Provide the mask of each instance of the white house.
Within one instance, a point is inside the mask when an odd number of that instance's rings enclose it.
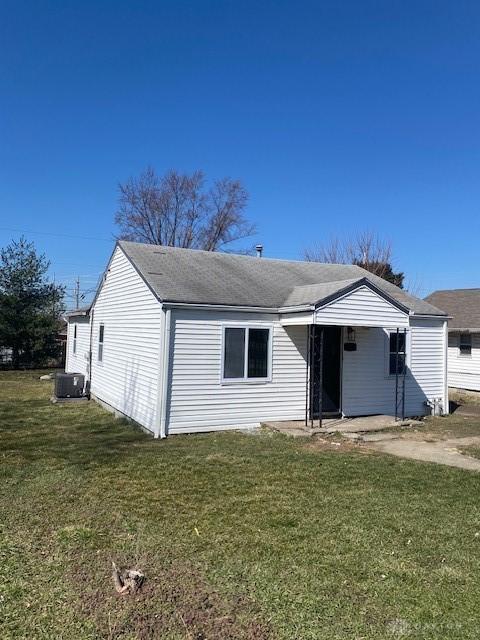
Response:
[[[480,391],[480,289],[468,289],[442,290],[433,293],[425,299],[432,304],[439,305],[450,315],[449,323],[448,372],[448,382],[450,387]]]
[[[327,415],[347,416],[381,414],[423,415],[430,410],[426,403],[436,401],[448,412],[448,394],[446,372],[447,322],[444,312],[354,265],[338,265],[278,260],[142,244],[120,241],[115,248],[91,308],[68,314],[68,342],[66,371],[85,373],[91,397],[132,419],[159,437],[173,434],[256,426],[265,421],[314,419]]]

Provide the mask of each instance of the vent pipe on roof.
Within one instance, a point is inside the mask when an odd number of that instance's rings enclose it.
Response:
[[[262,257],[263,249],[264,248],[262,244],[257,244],[255,248],[257,253],[257,257],[260,258]]]

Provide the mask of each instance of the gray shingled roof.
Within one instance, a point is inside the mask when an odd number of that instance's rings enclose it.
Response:
[[[283,307],[308,305],[312,305],[312,300],[317,301],[325,300],[327,298],[353,286],[357,283],[364,281],[364,278],[353,278],[355,279],[342,280],[324,283],[299,286],[294,287],[284,301]]]
[[[341,290],[356,280],[366,278],[374,285],[405,307],[418,314],[435,315],[445,315],[442,311],[355,265],[324,264],[312,262],[279,260],[224,253],[203,251],[121,241],[118,244],[159,300],[171,302],[258,307],[277,309],[287,305],[315,304]]]
[[[471,289],[463,289],[441,290],[436,291],[429,295],[425,300],[443,309],[452,318],[449,321],[449,330],[453,329],[480,330],[480,288],[473,288]]]
[[[66,318],[67,317],[82,316],[88,315],[91,307],[91,305],[88,305],[83,307],[75,309],[69,310],[64,314]]]

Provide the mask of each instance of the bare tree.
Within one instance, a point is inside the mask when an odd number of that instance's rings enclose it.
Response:
[[[133,177],[119,186],[119,205],[115,216],[115,220],[120,229],[119,238],[153,244],[200,249],[211,251],[223,250],[230,243],[249,237],[255,233],[255,227],[247,219],[244,213],[248,199],[248,193],[240,181],[226,178],[215,181],[210,188],[206,187],[204,173],[198,170],[190,174],[182,174],[172,169],[161,177],[149,166],[139,177]]]
[[[305,250],[304,254],[305,260],[318,262],[344,264],[355,264],[380,277],[402,288],[403,284],[404,274],[400,272],[394,272],[392,265],[392,248],[391,243],[380,238],[377,234],[367,231],[342,239],[334,237],[324,245],[318,245]]]

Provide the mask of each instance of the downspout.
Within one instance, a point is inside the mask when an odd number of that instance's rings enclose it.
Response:
[[[444,402],[443,411],[444,415],[450,414],[449,407],[449,402],[448,379],[448,322],[446,319],[444,322]]]
[[[87,395],[90,400],[91,395],[92,381],[92,352],[93,332],[94,308],[92,307],[90,315],[90,329],[89,350],[89,354],[88,377],[88,389],[86,389]]]
[[[170,357],[171,312],[171,308],[165,310],[162,306],[163,322],[161,341],[160,376],[159,393],[159,407],[157,425],[154,435],[155,438],[165,438],[167,434],[167,414],[168,392]]]
[[[68,363],[69,347],[70,343],[71,327],[69,319],[67,319],[67,340],[65,358],[65,363],[64,370],[66,374],[68,370]]]

